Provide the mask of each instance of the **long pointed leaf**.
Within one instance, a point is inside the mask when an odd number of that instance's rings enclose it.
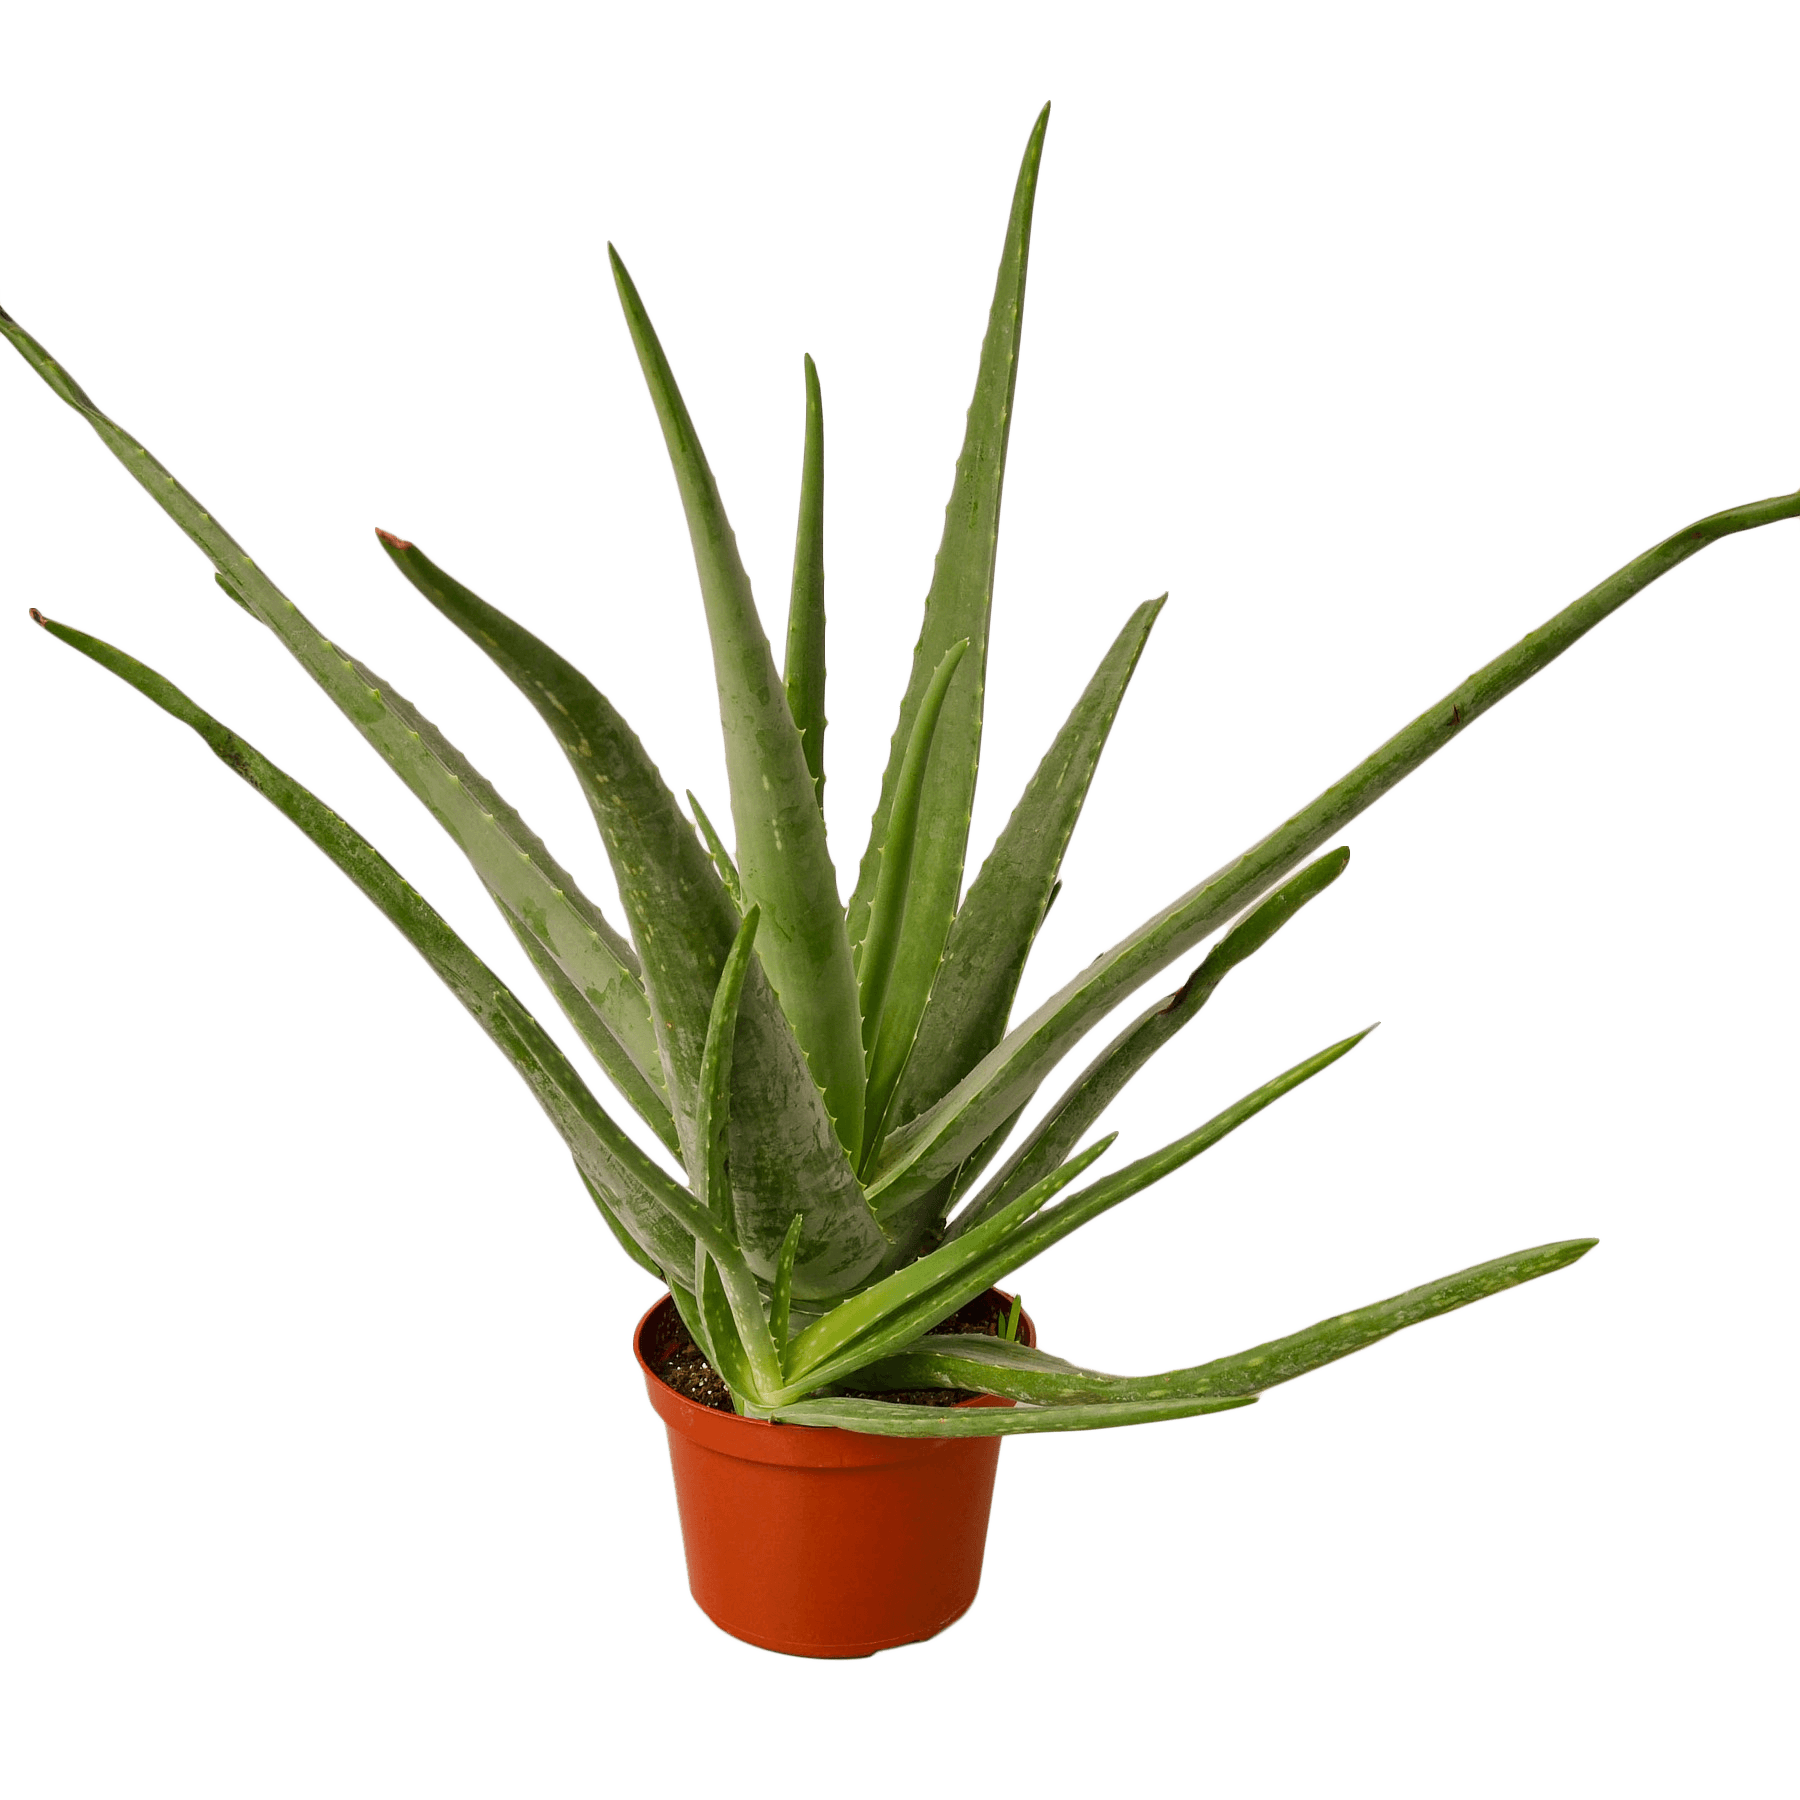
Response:
[[[770,1335],[783,1362],[784,1374],[786,1354],[790,1331],[793,1270],[804,1218],[797,1213],[784,1240],[777,1264],[769,1311]]]
[[[871,1435],[913,1438],[963,1438],[1093,1430],[1178,1419],[1238,1409],[1254,1403],[1253,1398],[1138,1400],[1039,1407],[970,1407],[941,1408],[848,1397],[835,1397],[787,1403],[770,1414],[779,1422],[825,1428],[841,1428]]]
[[[910,905],[910,879],[914,863],[920,803],[943,705],[968,647],[966,638],[948,648],[923,696],[896,788],[874,904],[858,967],[864,1038],[870,1063],[864,1127],[869,1148],[878,1143],[889,1099],[917,1030],[918,1014],[907,1003],[922,990],[915,967],[926,960],[935,969],[942,942],[931,914],[919,915]]]
[[[1027,1101],[1050,1071],[1093,1025],[1132,991],[1254,901],[1380,797],[1654,580],[1723,536],[1800,516],[1800,491],[1723,511],[1693,523],[1633,560],[1463,682],[1269,835],[1154,916],[1074,978],[1017,1027],[929,1111],[890,1136],[872,1173],[870,1194],[883,1214],[898,1208],[948,1174],[1005,1117]]]
[[[965,432],[917,644],[868,841],[847,915],[851,946],[861,946],[868,930],[902,764],[927,687],[949,646],[966,637],[971,647],[968,668],[947,704],[921,810],[921,829],[907,907],[917,918],[909,933],[926,953],[908,962],[906,986],[888,999],[899,1017],[921,1016],[960,895],[979,756],[999,518],[1021,338],[1033,206],[1049,109],[1045,107],[1030,136],[1018,176]]]
[[[695,1293],[697,1308],[708,1334],[703,1347],[709,1362],[736,1396],[754,1400],[767,1384],[759,1382],[758,1372],[746,1348],[716,1263],[703,1246],[697,1246]]]
[[[864,1073],[853,968],[841,904],[811,770],[711,471],[661,345],[624,264],[609,247],[615,281],[670,455],[690,531],[711,642],[732,804],[737,860],[747,900],[762,906],[768,923],[758,953],[814,1072],[845,1148],[854,1156],[861,1143]]]
[[[1056,1167],[1152,1055],[1197,1015],[1229,971],[1250,956],[1341,874],[1349,861],[1349,850],[1341,848],[1314,862],[1259,904],[1223,938],[1178,991],[1155,1004],[1117,1036],[1041,1120],[977,1199],[954,1221],[947,1237],[955,1238]]]
[[[745,901],[741,884],[735,864],[727,848],[692,790],[687,790],[687,798],[695,821],[727,893],[740,911],[745,910]]]
[[[1061,862],[1119,707],[1166,596],[1139,606],[1119,633],[1042,760],[955,916],[905,1068],[885,1118],[888,1130],[903,1125],[926,1110],[1001,1040],[1029,951],[1051,903]]]
[[[604,695],[566,659],[431,562],[414,544],[384,538],[387,553],[420,593],[483,650],[531,702],[560,744],[583,789],[607,847],[639,956],[687,1168],[699,1168],[698,1112],[701,1064],[714,993],[741,920],[715,869],[639,740]],[[823,1099],[758,959],[746,978],[733,1071],[731,1154],[738,1241],[755,1272],[768,1278],[794,1211],[803,1209],[808,1220],[795,1277],[797,1295],[827,1298],[853,1290],[883,1261],[889,1245],[859,1187]],[[765,913],[759,941],[772,927]]]
[[[33,616],[51,634],[119,677],[202,738],[215,755],[282,813],[340,868],[398,929],[513,1064],[570,1148],[581,1174],[610,1201],[618,1219],[659,1267],[692,1263],[691,1241],[669,1209],[693,1203],[611,1120],[528,1009],[366,839],[307,790],[152,669],[120,650],[74,628],[45,619],[34,611]]]
[[[700,1160],[696,1171],[700,1203],[729,1231],[735,1226],[729,1178],[729,1151],[730,1091],[741,997],[760,920],[759,910],[753,906],[744,918],[727,957],[712,1004],[701,1065],[698,1128]]]
[[[824,434],[821,391],[814,361],[809,354],[805,357],[806,419],[801,493],[786,639],[784,686],[821,810],[825,788],[824,758],[826,669],[825,590],[823,546],[824,502]]]
[[[936,1307],[941,1295],[967,1286],[967,1269],[1002,1251],[1025,1221],[1103,1154],[1113,1140],[1107,1139],[1089,1148],[954,1245],[946,1245],[839,1304],[795,1338],[785,1359],[791,1382],[809,1388],[839,1378],[834,1371],[859,1365],[920,1334],[928,1325],[897,1325],[895,1321],[912,1319],[919,1309]],[[984,1283],[969,1294],[944,1303],[930,1323],[948,1315],[992,1283]]]
[[[592,1003],[601,1023],[643,1079],[623,1086],[634,1106],[645,1102],[646,1085],[658,1095],[644,1116],[663,1131],[660,1069],[635,959],[595,906],[542,852],[542,846],[484,782],[485,805],[472,791],[472,767],[387,689],[324,637],[256,565],[234,538],[146,448],[98,409],[62,366],[9,316],[0,311],[0,336],[5,336],[55,393],[82,416],[130,474],[209,559],[232,599],[271,631],[452,837],[508,920],[523,920],[576,989]],[[618,1058],[601,1058],[611,1074]]]
[[[1025,1196],[932,1255],[963,1250],[977,1241],[995,1246],[975,1258],[956,1258],[958,1273],[909,1307],[901,1307],[888,1314],[879,1333],[858,1341],[854,1354],[819,1371],[818,1381],[843,1381],[852,1368],[874,1358],[866,1353],[879,1344],[883,1355],[930,1331],[939,1321],[1083,1225],[1150,1186],[1224,1138],[1256,1114],[1342,1057],[1368,1034],[1366,1030],[1325,1049],[1240,1099],[1189,1133],[1054,1206],[1037,1212],[1024,1205]],[[1022,1210],[1028,1215],[1020,1225],[995,1231]],[[863,1295],[841,1304],[855,1306]]]
[[[930,1387],[969,1389],[1042,1405],[1105,1399],[1253,1396],[1366,1348],[1399,1331],[1567,1267],[1585,1255],[1598,1240],[1583,1238],[1538,1246],[1485,1262],[1227,1358],[1155,1375],[1128,1378],[1082,1368],[1025,1346],[976,1337],[927,1337],[905,1352],[857,1371],[856,1385],[866,1391],[902,1391]]]

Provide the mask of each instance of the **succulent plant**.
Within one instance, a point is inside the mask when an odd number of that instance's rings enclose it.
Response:
[[[224,592],[273,632],[459,845],[552,995],[619,1093],[686,1173],[685,1183],[617,1123],[527,1007],[358,832],[158,673],[112,646],[34,613],[40,624],[178,718],[324,851],[398,927],[517,1069],[564,1140],[595,1207],[627,1254],[668,1285],[686,1325],[745,1412],[798,1424],[931,1437],[1099,1428],[1224,1410],[1410,1325],[1571,1264],[1595,1241],[1575,1238],[1513,1253],[1206,1366],[1129,1379],[1086,1369],[1015,1340],[937,1332],[961,1308],[1056,1241],[1172,1172],[1356,1047],[1361,1031],[1319,1050],[1159,1149],[1077,1188],[1112,1137],[1077,1148],[1123,1085],[1201,1010],[1220,982],[1344,873],[1348,850],[1324,848],[1356,815],[1658,576],[1720,537],[1800,514],[1800,493],[1745,505],[1698,521],[1633,560],[1477,672],[1243,854],[1170,903],[1016,1024],[1009,1012],[1099,756],[1163,601],[1130,613],[966,892],[965,858],[979,750],[997,536],[1045,108],[1020,168],[944,534],[865,852],[846,906],[826,842],[823,400],[808,358],[805,445],[784,665],[779,672],[698,436],[636,287],[615,253],[612,270],[687,515],[711,643],[730,788],[732,847],[693,800],[690,821],[614,704],[569,662],[402,539],[382,532],[382,548],[418,592],[492,658],[548,724],[586,794],[616,877],[626,930],[616,929],[481,774],[396,690],[320,633],[190,493],[3,312],[0,330],[210,559]],[[1021,1116],[1064,1058],[1130,993],[1223,930],[1197,968],[1125,1026],[1013,1144]],[[925,1388],[967,1389],[1014,1400],[1013,1408],[943,1409],[870,1397]]]

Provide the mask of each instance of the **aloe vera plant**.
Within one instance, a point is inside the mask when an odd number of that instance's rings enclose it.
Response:
[[[454,839],[595,1061],[686,1179],[622,1128],[519,998],[350,825],[162,676],[120,649],[33,612],[39,623],[179,720],[314,842],[394,923],[512,1063],[566,1143],[587,1192],[626,1254],[667,1284],[686,1325],[745,1412],[794,1424],[932,1437],[1091,1429],[1219,1411],[1424,1320],[1569,1265],[1594,1243],[1578,1237],[1501,1257],[1217,1362],[1138,1378],[1101,1374],[1018,1342],[1018,1306],[996,1338],[937,1330],[971,1300],[1079,1227],[1171,1173],[1347,1054],[1367,1033],[1344,1036],[1148,1154],[1083,1183],[1113,1137],[1081,1145],[1124,1083],[1199,1013],[1223,979],[1344,874],[1349,851],[1330,842],[1360,812],[1657,577],[1722,536],[1800,515],[1797,493],[1702,518],[1634,559],[1478,671],[1241,855],[1175,899],[1016,1023],[1012,1003],[1096,765],[1163,601],[1131,610],[972,882],[964,865],[979,753],[997,537],[1046,108],[1029,140],[1017,182],[946,523],[869,836],[846,904],[825,838],[824,408],[816,369],[805,361],[805,446],[784,658],[779,669],[698,434],[639,292],[616,254],[612,272],[688,520],[710,639],[730,790],[731,843],[690,796],[690,819],[612,700],[533,632],[464,586],[410,541],[382,532],[380,546],[418,593],[480,647],[540,713],[585,791],[617,881],[624,929],[614,926],[474,766],[385,681],[320,633],[177,479],[103,412],[41,344],[2,312],[0,330],[206,555],[225,594],[270,630]],[[1132,992],[1221,932],[1196,968],[1113,1037],[1014,1142],[1022,1115],[1065,1058]],[[874,1397],[931,1387],[1009,1398],[1013,1407],[946,1410]]]

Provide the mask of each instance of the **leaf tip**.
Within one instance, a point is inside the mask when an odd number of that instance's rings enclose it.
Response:
[[[48,628],[50,622],[36,607],[28,608],[29,616],[39,627]]]
[[[377,526],[376,534],[381,543],[392,552],[410,551],[414,548],[413,544]]]

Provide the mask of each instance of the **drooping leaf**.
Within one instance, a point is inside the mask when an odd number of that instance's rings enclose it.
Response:
[[[700,1067],[714,994],[741,920],[713,865],[642,745],[605,696],[561,655],[436,566],[415,544],[383,539],[388,554],[417,590],[486,653],[532,703],[566,754],[602,832],[638,952],[686,1167],[697,1171]],[[733,1068],[731,1153],[737,1240],[752,1268],[767,1279],[794,1211],[808,1218],[795,1275],[796,1294],[828,1298],[852,1290],[882,1263],[888,1247],[835,1132],[825,1104],[758,958],[745,979]],[[772,927],[765,912],[759,942]]]
[[[856,1385],[867,1392],[906,1391],[931,1387],[973,1390],[1043,1405],[1095,1400],[1253,1396],[1369,1346],[1401,1330],[1569,1266],[1598,1242],[1590,1237],[1542,1245],[1483,1263],[1230,1357],[1157,1375],[1126,1378],[1083,1368],[1023,1345],[978,1337],[925,1337],[910,1349],[857,1371]]]
[[[670,455],[690,532],[710,636],[731,796],[737,861],[746,899],[762,907],[767,921],[758,953],[822,1091],[841,1140],[852,1156],[861,1144],[864,1073],[854,975],[843,913],[811,770],[712,474],[661,345],[623,262],[609,249],[616,286]]]
[[[811,355],[805,358],[806,416],[801,493],[786,640],[784,686],[821,810],[825,785],[824,757],[826,669],[825,594],[823,543],[824,501],[824,434],[820,385]]]
[[[658,1268],[691,1264],[693,1244],[672,1207],[692,1206],[691,1199],[610,1118],[530,1012],[442,918],[356,830],[243,739],[205,711],[160,674],[119,649],[33,612],[49,633],[113,673],[197,734],[215,755],[300,829],[390,920],[509,1059],[568,1145],[583,1176],[610,1206],[609,1221],[622,1224]]]
[[[884,1216],[932,1187],[990,1133],[996,1124],[1026,1103],[1049,1072],[1095,1023],[1136,988],[1269,890],[1366,808],[1655,579],[1721,537],[1800,515],[1800,492],[1739,506],[1695,522],[1633,560],[1464,681],[1273,832],[1148,920],[1042,1004],[926,1113],[889,1136],[870,1175],[869,1194]]]
[[[1125,691],[1165,599],[1138,606],[1113,643],[1043,759],[955,916],[903,1074],[886,1117],[887,1129],[902,1126],[927,1109],[1001,1040],[1026,959],[1056,891],[1058,870]]]
[[[494,900],[511,921],[522,921],[584,998],[642,1080],[620,1084],[632,1104],[649,1106],[645,1116],[660,1132],[666,1131],[662,1078],[634,956],[594,905],[543,852],[543,847],[493,791],[443,738],[321,633],[254,563],[235,539],[145,447],[99,410],[56,360],[11,318],[0,312],[0,331],[58,396],[77,411],[156,503],[204,553],[235,602],[269,629],[456,842]],[[601,1057],[610,1075],[618,1073],[618,1056]]]
[[[1233,1410],[1255,1403],[1253,1398],[1137,1400],[1038,1407],[1020,1406],[933,1407],[842,1396],[785,1403],[770,1414],[781,1423],[850,1430],[871,1435],[914,1438],[963,1438],[1090,1430],[1149,1423]]]
[[[942,708],[969,644],[961,639],[947,650],[924,694],[895,789],[878,885],[857,971],[869,1070],[864,1122],[869,1149],[878,1143],[889,1099],[917,1028],[917,1014],[908,1012],[902,999],[921,990],[911,970],[923,958],[935,965],[942,946],[933,917],[927,913],[922,933],[913,928],[919,916],[909,904],[920,804]],[[890,987],[897,1005],[889,1006]]]
[[[1349,850],[1341,848],[1312,863],[1259,904],[1219,942],[1181,988],[1145,1011],[1117,1036],[1048,1111],[979,1196],[953,1222],[947,1236],[956,1237],[1056,1167],[1153,1054],[1197,1015],[1229,971],[1250,956],[1341,874],[1349,861]]]
[[[967,667],[945,707],[920,809],[919,835],[908,895],[909,937],[920,949],[907,963],[886,1001],[898,1020],[921,1017],[960,895],[978,763],[1000,508],[1021,336],[1033,206],[1049,107],[1035,123],[1018,176],[964,438],[912,666],[848,916],[849,940],[860,956],[875,901],[900,773],[927,688],[950,645],[965,638],[971,644]]]

